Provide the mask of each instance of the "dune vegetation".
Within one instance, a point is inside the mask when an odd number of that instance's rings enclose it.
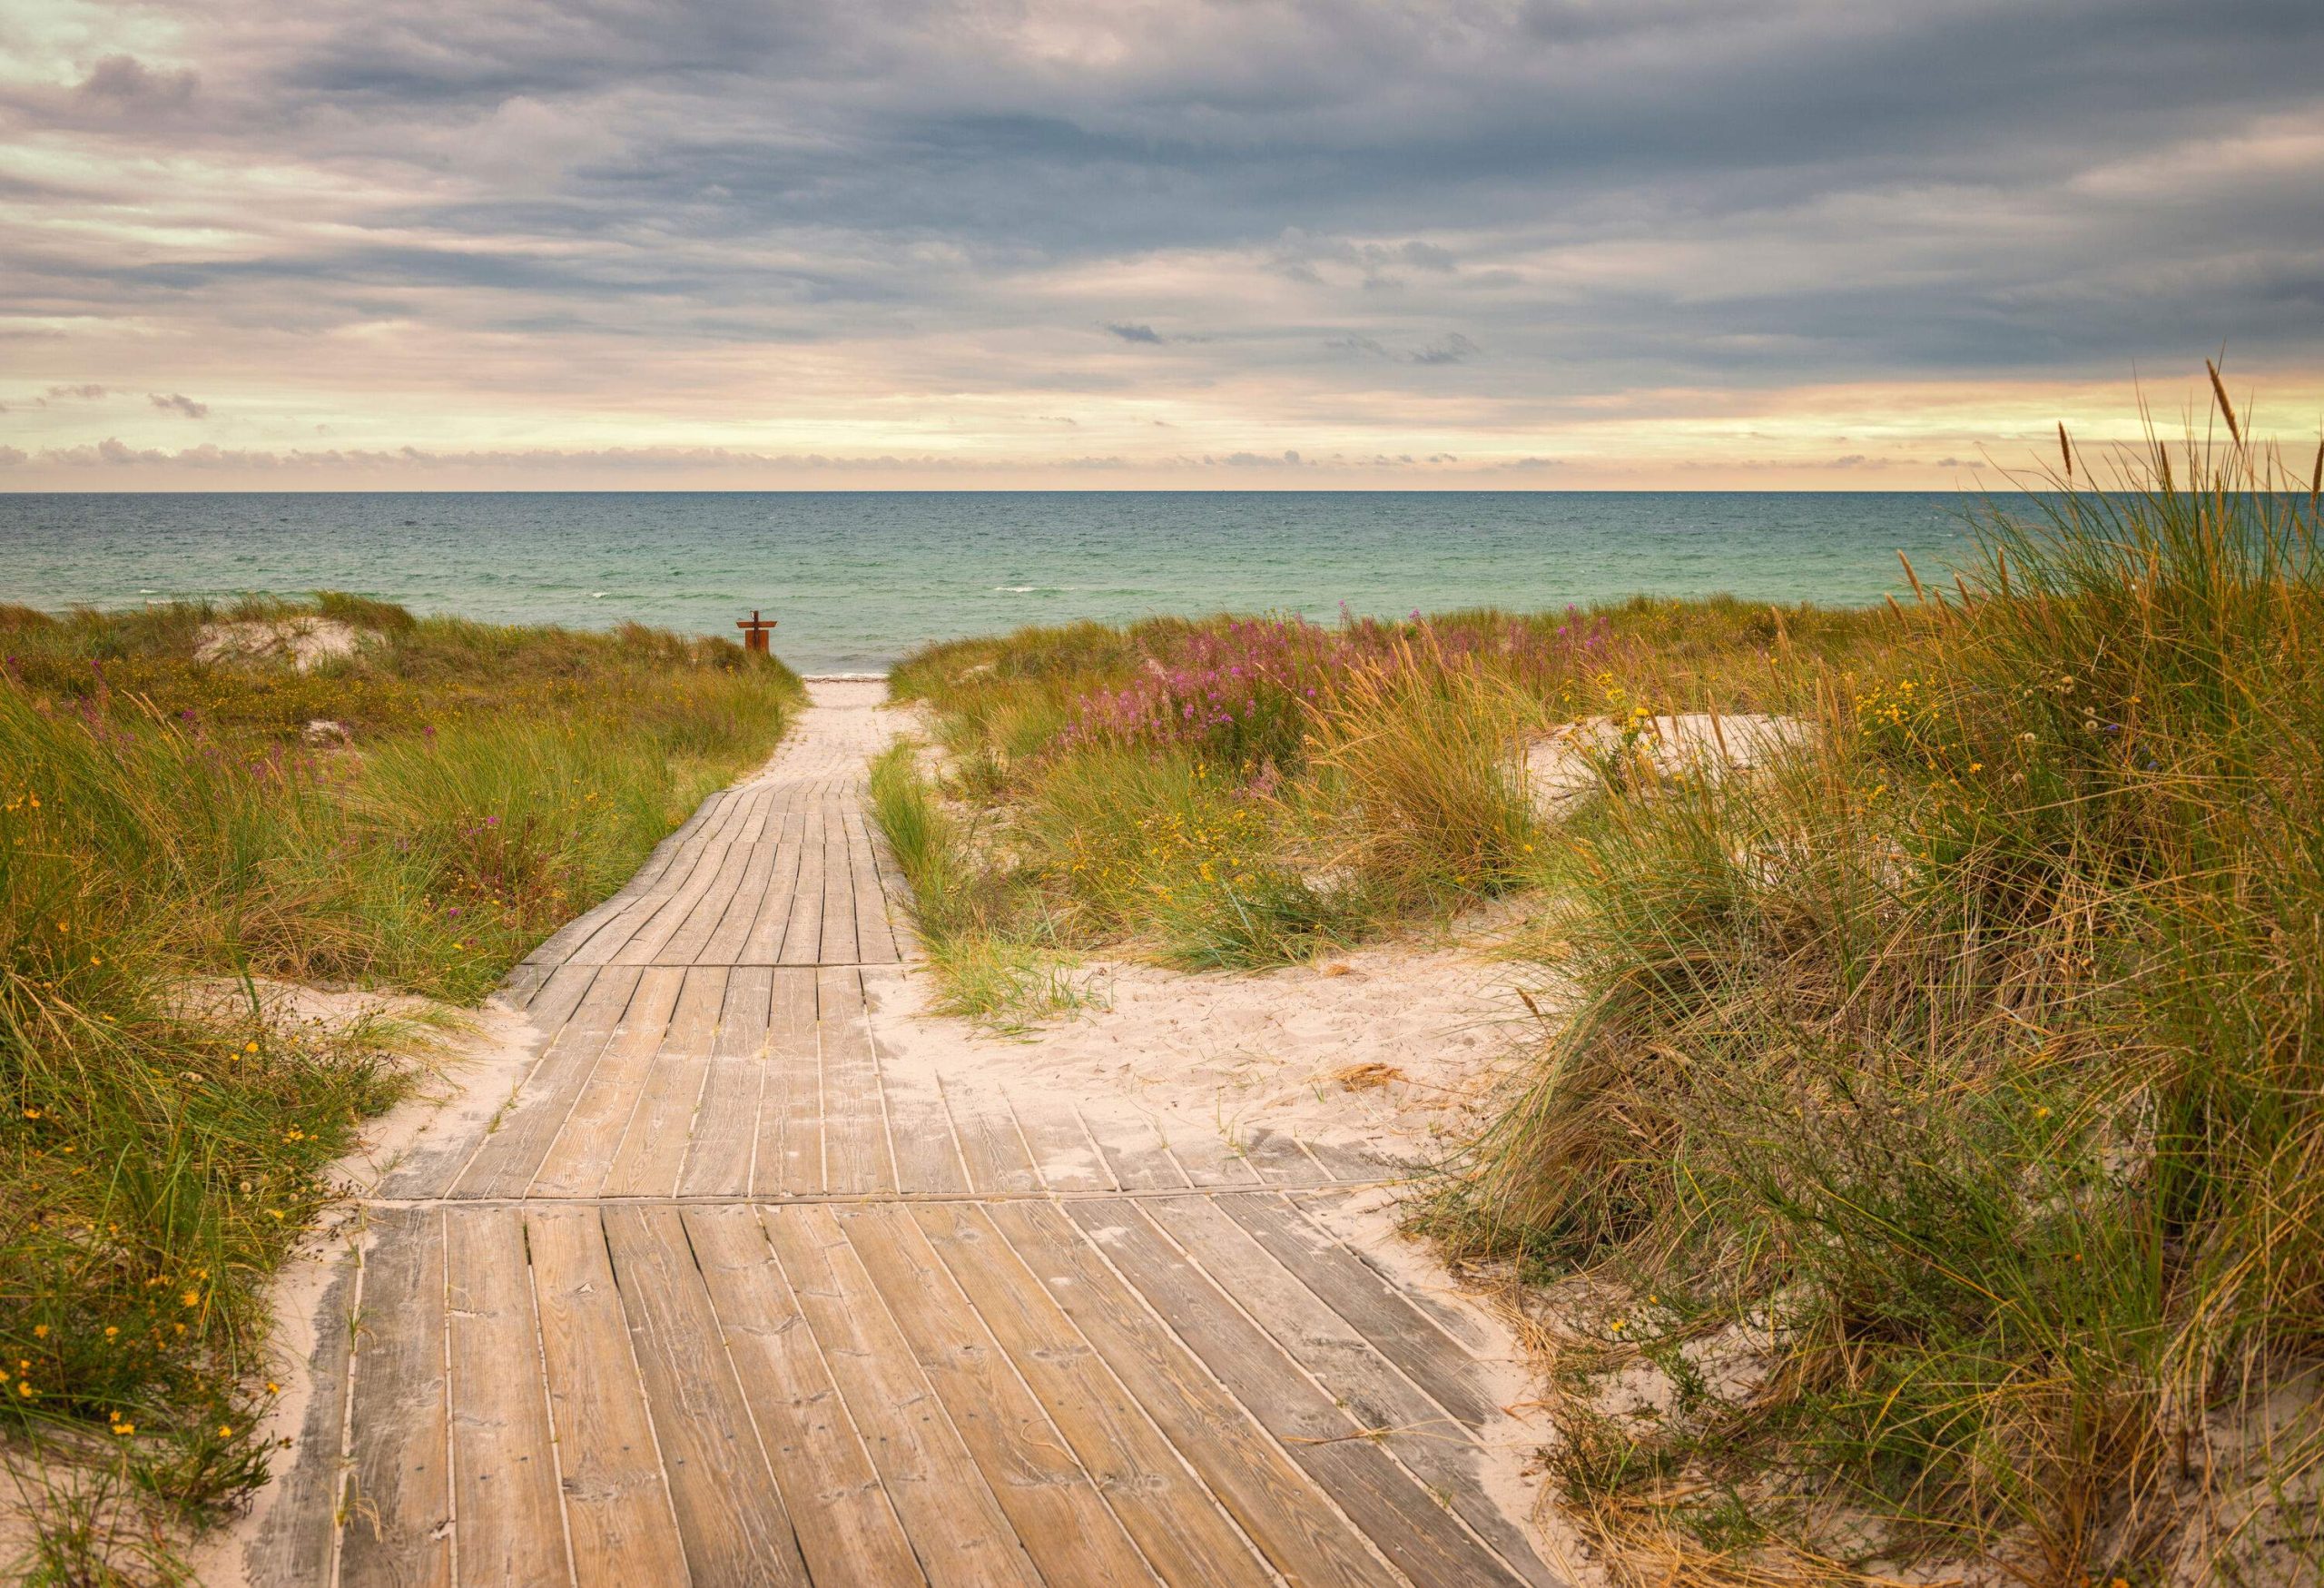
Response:
[[[726,644],[631,628],[600,636],[416,618],[397,607],[328,595],[313,605],[172,606],[119,615],[0,612],[0,1363],[16,1478],[37,1523],[35,1580],[110,1581],[103,1570],[168,1574],[169,1537],[206,1524],[263,1476],[266,1456],[250,1432],[267,1393],[265,1281],[332,1196],[325,1169],[409,1085],[409,1030],[386,1018],[335,1027],[274,1018],[260,993],[267,981],[409,992],[473,1003],[540,937],[618,885],[704,795],[768,754],[802,691],[789,670]],[[267,636],[324,619],[345,643],[302,669],[284,656],[216,653],[218,633]]]
[[[1055,629],[931,648],[897,672],[896,691],[931,708],[939,755],[884,765],[877,806],[923,897],[924,925],[962,1012],[1019,1021],[1055,1005],[1075,954],[1100,948],[1191,968],[1264,966],[1497,897],[1505,944],[1548,1004],[1529,1085],[1413,1211],[1456,1260],[1518,1285],[1557,1408],[1551,1487],[1618,1583],[1852,1582],[1912,1570],[2050,1585],[2313,1580],[2324,1338],[2324,607],[2317,484],[2248,438],[2221,390],[2211,433],[2094,461],[2071,444],[2022,498],[1968,504],[1958,577],[1869,613],[1651,601],[1547,616],[1472,612],[1389,624],[1233,620]],[[1658,717],[1675,711],[1779,713],[1804,728],[1747,775],[1654,754]],[[1526,748],[1578,722],[1591,784],[1577,800],[1546,803],[1526,781]]]
[[[1833,662],[1895,626],[1887,614],[1640,598],[1617,607],[1522,616],[1482,609],[1393,623],[1363,618],[1328,626],[1294,618],[1159,619],[1117,629],[1088,624],[938,645],[910,656],[890,677],[894,696],[928,706],[944,771],[939,786],[904,749],[874,770],[874,803],[921,899],[921,925],[960,1012],[1004,1021],[1034,1012],[1054,976],[1009,976],[1095,947],[1120,948],[1181,969],[1253,968],[1303,960],[1397,922],[1443,916],[1479,900],[1531,887],[1543,865],[1542,821],[1524,784],[1522,748],[1562,723],[1610,715],[1635,742],[1652,701],[1729,702],[1735,709],[1782,710],[1805,699],[1798,666]]]

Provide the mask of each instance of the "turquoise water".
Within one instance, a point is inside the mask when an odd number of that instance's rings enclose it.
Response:
[[[47,607],[128,606],[150,599],[341,588],[476,618],[605,626],[627,618],[694,632],[724,633],[753,607],[779,619],[776,650],[805,672],[879,670],[920,642],[1040,623],[1220,611],[1393,615],[1487,604],[1526,610],[1649,593],[1870,604],[1901,584],[1900,548],[1925,573],[1961,558],[1966,548],[1964,498],[1949,493],[553,493],[30,494],[0,496],[0,600]]]

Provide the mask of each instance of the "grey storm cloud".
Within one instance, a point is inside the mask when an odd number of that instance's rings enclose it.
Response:
[[[1167,256],[1233,257],[1282,294],[1265,321],[1213,334],[1198,306],[1140,298],[1164,323],[1204,323],[1203,359],[1326,371],[1355,351],[1385,365],[1367,378],[1584,390],[1718,380],[1744,383],[2003,370],[2121,373],[2230,344],[2305,357],[2324,345],[2324,211],[2310,192],[2324,123],[2324,8],[2309,0],[2067,0],[2014,7],[1980,0],[1735,0],[1608,5],[1582,0],[1265,0],[1111,10],[1056,4],[991,8],[931,0],[721,0],[542,7],[523,0],[381,0],[359,7],[154,0],[185,25],[182,59],[103,54],[58,87],[0,89],[0,126],[120,157],[118,191],[88,173],[24,182],[0,230],[0,296],[54,320],[131,315],[299,335],[428,311],[494,336],[815,341],[834,325],[900,334],[931,325],[1087,332],[1088,297],[1046,297],[1049,273]],[[261,246],[113,251],[101,230],[41,223],[136,192],[144,156],[304,163],[339,195],[334,225]],[[1164,341],[1147,321],[1100,322],[1121,343]]]
[[[1411,362],[1424,365],[1446,365],[1464,362],[1477,355],[1480,350],[1472,340],[1457,332],[1452,332],[1409,355]]]
[[[1425,366],[1444,366],[1462,363],[1478,356],[1482,350],[1472,339],[1457,331],[1448,332],[1427,344],[1401,352],[1372,336],[1354,332],[1332,339],[1326,344],[1335,350],[1372,359]]]
[[[197,75],[190,70],[155,70],[132,55],[116,54],[99,59],[78,86],[78,94],[85,99],[110,102],[117,104],[172,108],[187,104],[194,95]]]

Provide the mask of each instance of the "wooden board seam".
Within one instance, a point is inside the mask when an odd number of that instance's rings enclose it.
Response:
[[[1341,1396],[1283,1346],[1275,1332],[1245,1305],[1243,1298],[1212,1275],[1208,1267],[1178,1239],[1162,1221],[1140,1208],[1140,1215],[1161,1239],[1207,1281],[1276,1351],[1278,1356],[1346,1415],[1351,1425],[1363,1432],[1361,1422]],[[1523,1579],[1518,1569],[1453,1506],[1408,1465],[1389,1439],[1371,1441],[1423,1496],[1434,1505],[1493,1561],[1500,1562],[1516,1582]],[[1440,1413],[1449,1427],[1466,1427],[1367,1339],[1363,1342],[1373,1356]],[[1266,1260],[1282,1268],[1295,1285],[1315,1297],[1304,1279],[1254,1239],[1254,1245]],[[1315,1297],[1327,1311],[1329,1305]]]
[[[1187,1361],[1204,1375],[1227,1404],[1236,1406],[1251,1429],[1298,1467],[1297,1457],[1179,1331],[1173,1322],[1115,1262],[1103,1245],[1076,1222],[1071,1221],[1075,1235],[1114,1278],[1116,1283],[1177,1346]],[[1315,1484],[1315,1494],[1333,1509],[1393,1580],[1409,1582],[1323,1484]],[[1030,1266],[1003,1230],[1000,1237],[1025,1267]],[[1206,1270],[1196,1264],[1196,1270],[1215,1288],[1218,1287]]]
[[[1370,1182],[1333,1182],[1327,1187],[1293,1188],[1270,1184],[1019,1191],[852,1192],[707,1192],[666,1194],[414,1198],[358,1197],[353,1205],[376,1211],[435,1207],[483,1209],[497,1207],[663,1206],[753,1206],[822,1205],[850,1206],[894,1202],[975,1202],[1118,1200],[1282,1196],[1287,1190],[1345,1192],[1397,1189],[1412,1182],[1399,1180]]]
[[[1024,1375],[1014,1356],[1001,1344],[1000,1336],[969,1290],[952,1275],[943,1256],[916,1221],[905,1216],[901,1222],[904,1228],[912,1231],[913,1237],[928,1247],[935,1271],[945,1276],[945,1282],[959,1297],[968,1315],[990,1344],[992,1356],[1005,1366],[1011,1380],[1016,1383],[1042,1416],[1041,1427],[1046,1430],[1046,1441],[1066,1455],[1121,1531],[1130,1548],[1147,1566],[1159,1588],[1159,1577],[1136,1540],[1134,1534],[1082,1456],[1057,1425],[1047,1405]],[[1216,1500],[1213,1495],[1210,1502],[1216,1506]]]

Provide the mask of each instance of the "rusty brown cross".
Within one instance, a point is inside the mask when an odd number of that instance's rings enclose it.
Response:
[[[777,626],[777,620],[761,618],[758,609],[754,609],[748,620],[737,620],[736,626],[745,631],[745,651],[763,655],[770,654],[768,632]]]

